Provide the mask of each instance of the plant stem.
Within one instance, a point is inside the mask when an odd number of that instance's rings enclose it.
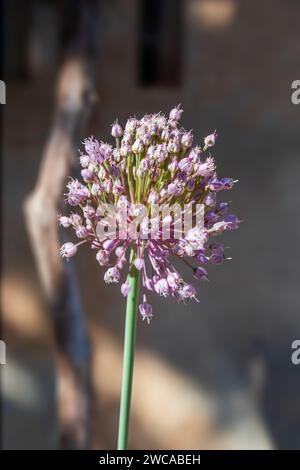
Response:
[[[140,273],[133,265],[129,277],[129,281],[131,290],[127,297],[124,342],[123,367],[121,396],[119,420],[118,445],[118,450],[127,450],[129,422],[132,387],[135,341],[136,331],[137,303],[138,299],[139,281]],[[133,250],[131,253],[131,260],[133,256]]]

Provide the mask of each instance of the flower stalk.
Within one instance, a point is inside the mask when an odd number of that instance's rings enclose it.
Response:
[[[133,264],[129,276],[129,282],[130,290],[127,297],[124,342],[123,367],[122,382],[119,421],[118,442],[117,446],[118,450],[127,450],[129,425],[133,375],[136,328],[137,309],[140,273]],[[131,260],[133,257],[133,249],[132,247]]]

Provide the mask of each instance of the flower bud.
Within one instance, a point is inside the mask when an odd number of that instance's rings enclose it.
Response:
[[[116,138],[120,138],[123,134],[123,132],[122,128],[116,120],[115,122],[112,126],[111,135]]]
[[[64,216],[60,216],[59,219],[60,226],[65,227],[63,228],[67,228],[70,227],[71,223],[71,221],[69,217]]]
[[[71,242],[67,242],[61,246],[60,253],[62,257],[68,259],[76,255],[77,251],[77,245]]]
[[[194,271],[194,276],[196,279],[203,280],[207,280],[207,270],[202,267],[197,267]]]
[[[193,140],[193,134],[192,136],[191,132],[188,132],[184,133],[181,139],[181,144],[184,146],[182,147],[188,148],[192,146]]]
[[[178,105],[178,106],[174,108],[170,111],[169,116],[170,120],[175,121],[179,121],[184,110],[180,109],[180,105]]]
[[[131,291],[131,287],[129,282],[129,278],[127,277],[126,281],[121,286],[121,292],[124,297],[127,297],[128,295]]]
[[[153,316],[152,312],[152,308],[151,304],[147,303],[146,297],[144,294],[143,299],[143,303],[139,305],[140,314],[141,314],[143,320],[147,319],[146,320],[148,323],[149,324]]]
[[[94,178],[94,173],[92,171],[87,168],[81,170],[81,175],[84,180],[84,181],[89,182],[93,180]]]
[[[134,264],[137,270],[139,270],[139,271],[143,269],[144,265],[144,260],[141,258],[137,258],[134,260]]]
[[[82,225],[83,226],[78,226],[76,229],[76,236],[79,238],[83,238],[87,237],[88,233],[89,235],[89,231],[86,227]]]
[[[132,151],[137,154],[137,153],[141,153],[143,150],[143,144],[141,140],[137,139],[132,146]]]
[[[82,154],[80,157],[80,163],[83,168],[87,168],[90,162],[90,158],[86,155]]]
[[[96,259],[100,265],[101,266],[107,265],[109,262],[109,254],[104,250],[102,249],[98,251],[96,255]]]
[[[217,134],[215,130],[214,133],[211,134],[206,137],[205,136],[204,142],[206,147],[211,147],[215,145]]]

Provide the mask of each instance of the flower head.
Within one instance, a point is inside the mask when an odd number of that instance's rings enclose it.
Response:
[[[206,152],[215,145],[217,134],[213,133],[204,139],[204,147],[193,146],[193,133],[180,127],[179,123],[183,110],[178,106],[171,110],[168,117],[161,114],[146,115],[140,119],[130,118],[123,128],[116,120],[110,131],[116,142],[115,147],[91,137],[83,141],[84,151],[80,156],[82,182],[72,178],[67,184],[66,202],[79,210],[67,216],[60,216],[60,226],[72,227],[80,241],[76,244],[69,242],[62,246],[61,255],[68,259],[76,254],[78,245],[88,243],[95,252],[95,256],[100,266],[106,266],[104,277],[105,283],[119,283],[123,277],[121,292],[126,297],[131,291],[128,274],[133,269],[140,271],[143,288],[164,297],[171,296],[181,303],[193,299],[197,300],[195,287],[183,278],[174,265],[174,260],[180,259],[191,268],[191,276],[198,280],[207,279],[207,267],[208,263],[219,264],[226,260],[223,244],[210,241],[218,234],[238,228],[239,220],[234,214],[228,214],[230,203],[217,200],[222,190],[230,190],[236,181],[230,178],[218,178],[214,158]],[[142,318],[149,322],[152,317],[152,308],[144,296],[139,308]],[[127,254],[132,246],[135,251],[129,261]]]

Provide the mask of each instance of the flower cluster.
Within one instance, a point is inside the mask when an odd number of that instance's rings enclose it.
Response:
[[[92,137],[84,141],[84,152],[80,156],[82,182],[71,178],[67,185],[66,202],[78,210],[60,218],[60,224],[64,227],[72,227],[80,241],[76,243],[68,242],[61,247],[61,255],[68,259],[75,255],[80,244],[87,243],[96,251],[96,259],[99,264],[107,267],[104,277],[105,283],[120,283],[122,278],[121,271],[128,266],[121,288],[122,295],[126,296],[130,293],[129,273],[132,268],[141,271],[143,289],[165,296],[172,296],[178,301],[197,300],[195,287],[184,280],[174,265],[174,259],[179,258],[191,268],[193,276],[198,280],[207,279],[206,265],[210,262],[218,265],[225,260],[224,246],[218,242],[212,242],[210,238],[227,230],[237,229],[239,221],[235,215],[228,214],[229,202],[217,202],[217,192],[231,189],[235,181],[230,178],[217,178],[214,160],[208,150],[216,144],[217,132],[205,137],[203,147],[193,146],[193,133],[179,126],[182,110],[179,106],[172,109],[168,118],[162,114],[146,115],[141,119],[130,118],[123,129],[117,121],[112,126],[111,133],[115,140],[115,146],[99,141]],[[160,211],[153,214],[153,207],[172,207],[176,205],[182,208],[182,213],[192,215],[191,221],[197,220],[197,207],[202,207],[203,223],[196,223],[185,232],[178,231],[178,214],[171,213],[163,218]],[[152,308],[143,292],[143,300],[139,307],[142,318],[149,322],[152,317]],[[127,254],[131,246],[135,248],[129,261]],[[170,228],[165,237],[164,226],[167,222]]]

